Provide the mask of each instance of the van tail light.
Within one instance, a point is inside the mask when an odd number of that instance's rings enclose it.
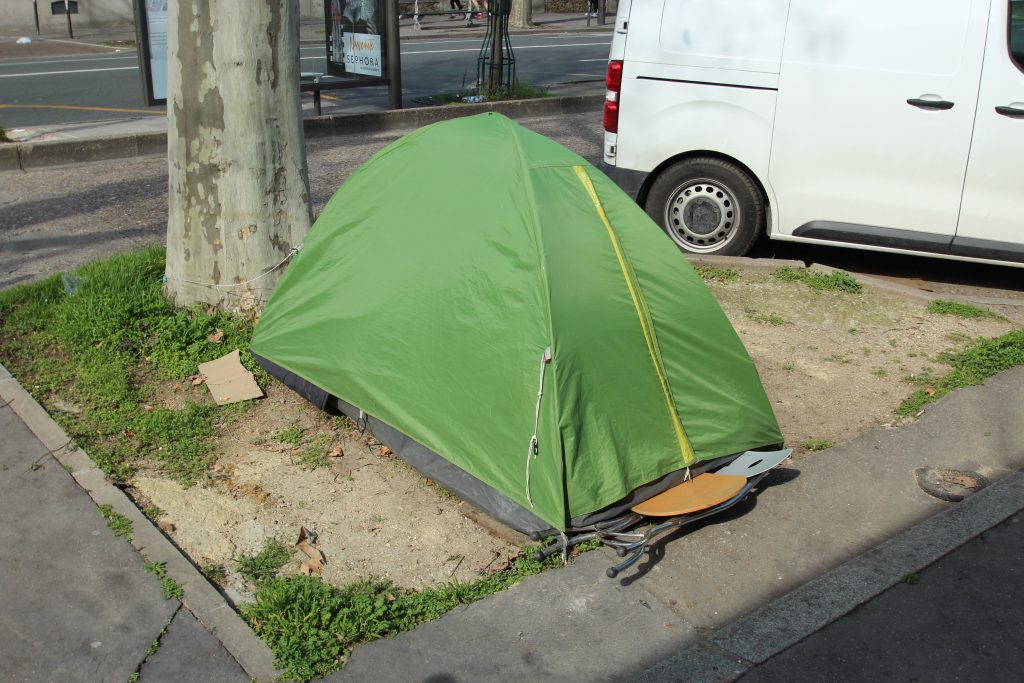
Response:
[[[606,100],[604,105],[603,120],[604,130],[611,133],[617,133],[623,65],[623,60],[612,60],[608,62],[606,77]]]

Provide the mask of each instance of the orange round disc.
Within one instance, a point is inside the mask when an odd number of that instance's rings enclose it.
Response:
[[[709,508],[729,500],[742,490],[747,481],[746,477],[735,475],[722,475],[711,473],[704,473],[690,480],[677,485],[647,500],[632,507],[633,512],[647,516],[664,517],[686,514]]]

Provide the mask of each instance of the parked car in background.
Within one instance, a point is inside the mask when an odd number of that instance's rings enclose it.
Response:
[[[619,4],[608,68],[603,169],[636,199],[684,253],[736,255],[746,254],[763,234],[775,240],[823,244],[1024,266],[1024,185],[1019,170],[1024,162],[1024,0],[622,0]]]

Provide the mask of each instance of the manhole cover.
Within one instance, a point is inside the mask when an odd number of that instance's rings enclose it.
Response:
[[[989,482],[981,475],[970,471],[942,468],[920,468],[915,471],[919,486],[928,494],[943,500],[954,502],[959,502],[969,495],[987,486]]]

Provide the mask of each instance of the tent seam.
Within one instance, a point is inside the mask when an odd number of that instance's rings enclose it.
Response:
[[[662,388],[671,420],[680,446],[684,465],[689,466],[697,460],[678,413],[677,405],[662,361],[660,348],[652,319],[636,274],[605,213],[592,182],[584,167],[577,165],[573,169],[591,200],[600,219],[606,229],[636,310],[654,368]]]
[[[533,234],[537,258],[540,265],[544,309],[543,313],[548,339],[548,344],[552,350],[552,359],[550,366],[552,389],[550,393],[553,403],[554,429],[560,434],[560,406],[557,362],[555,360],[558,350],[554,338],[551,310],[550,284],[547,276],[546,259],[539,216],[537,213],[536,198],[533,191],[532,174],[534,167],[527,165],[517,132],[512,126],[512,120],[505,118],[503,122],[515,146],[517,162],[523,174],[524,186],[528,196],[530,211],[530,224]],[[558,448],[562,471],[562,522],[557,528],[563,530],[571,518],[566,489],[567,473],[564,448]],[[558,438],[557,443],[562,445],[562,439]]]

